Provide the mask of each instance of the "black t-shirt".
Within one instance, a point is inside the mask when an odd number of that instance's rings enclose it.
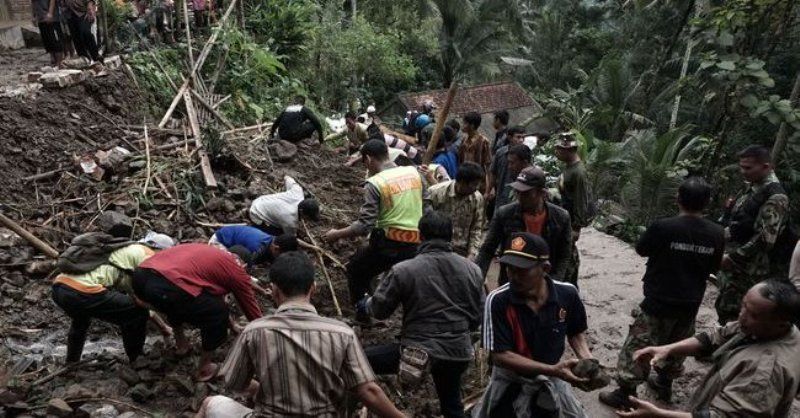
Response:
[[[689,216],[676,216],[655,221],[645,232],[636,246],[637,254],[648,258],[646,271],[643,278],[645,298],[641,305],[642,309],[650,315],[666,317],[694,317],[702,301],[709,275],[718,270],[724,251],[724,231],[722,227],[705,219]]]

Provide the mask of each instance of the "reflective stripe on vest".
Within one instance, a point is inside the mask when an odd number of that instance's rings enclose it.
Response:
[[[380,194],[380,206],[376,228],[384,229],[387,238],[402,242],[419,242],[418,223],[422,215],[422,181],[415,167],[396,167],[382,172],[366,180],[377,188]]]

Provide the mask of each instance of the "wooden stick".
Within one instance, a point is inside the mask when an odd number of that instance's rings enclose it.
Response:
[[[183,1],[183,12],[185,20],[187,23],[185,26],[186,37],[190,67],[190,68],[194,66],[194,61],[192,45],[192,41],[190,29],[190,25],[188,24],[189,18],[187,1]]]
[[[28,241],[32,245],[50,258],[58,258],[59,254],[57,251],[48,244],[38,238],[23,228],[18,224],[0,212],[0,224],[11,230],[21,237]]]
[[[221,134],[229,134],[247,131],[252,130],[260,130],[264,128],[268,128],[272,126],[272,123],[261,123],[263,124],[258,124],[250,126],[233,129],[225,130],[226,131],[221,131]]]
[[[224,53],[219,56],[217,64],[211,80],[211,85],[208,91],[213,94],[214,93],[219,76],[221,73],[228,55],[229,53],[229,49],[226,45],[224,48]]]
[[[207,155],[202,144],[202,134],[197,117],[192,98],[192,96],[188,91],[184,91],[184,100],[186,107],[191,129],[194,137],[199,157],[200,157],[201,169],[206,186],[210,188],[217,188],[217,183]]]
[[[326,257],[336,264],[336,266],[344,270],[346,267],[332,254],[322,248],[302,240],[298,239],[298,245],[304,248],[320,252]]]
[[[321,267],[327,282],[335,308],[339,317],[342,317],[342,311],[337,298],[334,286],[328,272],[323,260],[322,251],[316,251],[317,258]],[[301,220],[305,231],[311,242],[315,247],[319,248],[317,245],[313,235],[311,233],[306,224],[305,220]]]
[[[190,79],[197,73],[204,63],[210,52],[211,48],[216,41],[221,31],[224,24],[237,3],[237,0],[232,0],[216,29],[209,38],[199,56],[193,66],[188,78],[185,80],[175,96],[167,111],[158,125],[160,127],[164,127],[168,121],[181,99],[187,97],[183,94],[188,90]]]
[[[36,181],[49,178],[61,173],[64,171],[69,169],[69,167],[60,167],[56,169],[23,178],[23,182]]]
[[[147,189],[149,185],[151,173],[151,164],[149,138],[146,122],[145,120],[144,124],[144,132],[146,163],[146,168],[145,179],[144,184],[142,188],[142,195],[144,198],[147,194]]]
[[[440,111],[437,115],[435,128],[422,161],[422,166],[427,166],[431,161],[446,121],[451,106],[457,90],[457,82],[453,81],[451,84],[447,94],[446,102]]]
[[[221,122],[229,129],[235,129],[235,126],[223,115],[219,112],[209,103],[193,89],[190,89],[191,93],[193,94],[200,104],[208,110]]]

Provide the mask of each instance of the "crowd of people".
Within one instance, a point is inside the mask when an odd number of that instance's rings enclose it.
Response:
[[[480,349],[487,354],[492,373],[481,401],[470,410],[473,417],[586,417],[573,388],[585,389],[593,379],[577,370],[587,364],[598,366],[587,337],[592,321],[580,291],[577,240],[598,211],[575,136],[567,132],[551,135],[509,125],[508,111],[494,113],[492,141],[479,132],[483,118],[473,111],[445,124],[431,165],[422,165],[422,156],[434,137],[435,107],[428,103],[406,117],[403,133],[387,133],[372,106],[363,115],[347,114],[348,135],[340,150],[350,164],[362,163],[367,171],[359,215],[349,226],[328,231],[323,238],[329,245],[348,238],[365,240],[345,265],[353,320],[366,328],[402,309],[402,322],[395,342],[364,347],[353,329],[343,322],[319,315],[311,302],[316,290],[314,264],[297,246],[297,222],[319,218],[320,203],[289,176],[285,178],[285,191],[253,200],[248,225],[226,226],[215,232],[208,243],[179,243],[155,232],[136,242],[95,231],[78,237],[59,259],[60,273],[53,286],[53,299],[71,319],[67,362],[79,361],[90,320],[97,319],[119,325],[127,355],[134,364],[143,350],[147,321],[153,321],[165,336],[174,336],[176,353],[184,355],[192,348],[183,328],[187,325],[200,329],[201,353],[195,379],[205,382],[219,377],[242,402],[220,394],[205,399],[198,415],[207,417],[280,416],[346,416],[359,402],[379,417],[404,417],[377,383],[376,375],[396,375],[403,388],[418,385],[430,376],[444,417],[466,417],[462,396],[463,378]],[[788,235],[788,197],[775,176],[767,148],[751,145],[737,156],[746,186],[742,194],[731,200],[721,224],[705,218],[713,189],[702,177],[686,177],[677,191],[675,216],[654,221],[641,236],[635,250],[647,260],[642,296],[616,366],[616,389],[599,393],[599,400],[626,417],[712,417],[743,416],[786,417],[800,386],[800,333],[796,327],[800,306],[800,253]],[[685,356],[705,358],[713,364],[684,412],[665,409],[637,397],[637,387],[646,382],[667,405]],[[280,115],[271,134],[292,142],[323,133],[318,118],[298,100]],[[695,320],[711,279],[719,289],[716,305],[720,328],[695,334]],[[551,148],[564,167],[553,188],[544,170],[533,164],[533,156]],[[238,335],[222,365],[214,364],[214,353],[226,340],[230,330]],[[271,298],[278,311],[264,316],[256,294]],[[243,327],[227,305],[230,293],[249,323]],[[248,272],[253,265],[269,266],[268,277],[255,279]],[[497,280],[489,278],[494,265],[500,265]],[[565,357],[567,343],[574,355]]]
[[[50,63],[55,67],[63,67],[65,59],[72,58],[79,59],[95,69],[100,70],[104,61],[101,38],[98,32],[98,0],[31,0],[32,24],[39,29],[43,47],[50,56]],[[171,0],[135,0],[130,3],[116,2],[121,11],[129,4],[127,22],[117,28],[120,41],[136,43],[147,38],[151,42],[175,43],[176,19],[180,10],[175,11],[175,2]],[[214,20],[222,2],[210,0],[191,0],[190,7],[193,19],[194,30],[205,30],[209,25],[209,20]],[[106,11],[106,19],[111,12]]]

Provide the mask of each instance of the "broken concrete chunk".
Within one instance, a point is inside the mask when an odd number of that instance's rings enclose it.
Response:
[[[98,218],[96,223],[99,229],[115,237],[130,237],[133,229],[133,222],[129,217],[119,212],[113,211],[104,211]]]
[[[48,415],[53,415],[57,417],[67,417],[73,413],[73,409],[62,399],[58,398],[54,398],[48,402],[47,411],[46,409]]]

